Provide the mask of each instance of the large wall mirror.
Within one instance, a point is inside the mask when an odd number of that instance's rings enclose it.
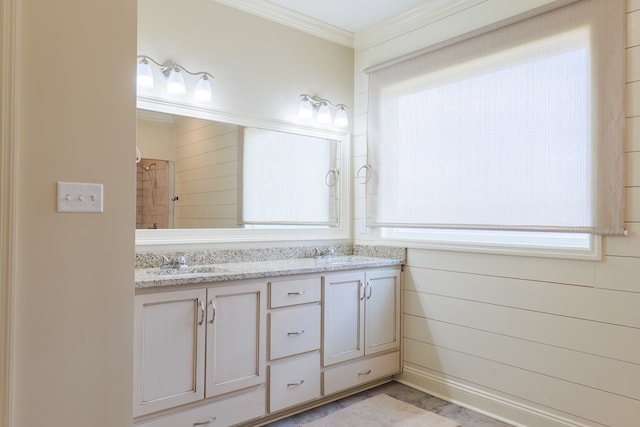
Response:
[[[167,101],[139,98],[138,102],[136,188],[136,244],[141,245],[199,243],[232,241],[342,239],[348,238],[348,135],[276,122],[236,117],[192,106],[186,106]]]

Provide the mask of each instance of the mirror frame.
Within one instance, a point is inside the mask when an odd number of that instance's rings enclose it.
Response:
[[[351,175],[350,164],[351,143],[350,134],[315,128],[305,127],[289,123],[227,113],[195,105],[189,105],[168,100],[142,96],[137,96],[137,108],[141,109],[185,116],[208,120],[317,137],[339,141],[340,147],[340,177],[339,222],[337,227],[325,228],[318,228],[228,229],[158,229],[152,230],[136,229],[136,247],[142,247],[172,245],[191,245],[202,244],[286,241],[348,240],[350,236]]]

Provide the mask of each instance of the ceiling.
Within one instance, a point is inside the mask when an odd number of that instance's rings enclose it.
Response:
[[[433,0],[265,0],[269,3],[275,4],[349,32],[356,33],[368,27],[427,3],[433,2]]]

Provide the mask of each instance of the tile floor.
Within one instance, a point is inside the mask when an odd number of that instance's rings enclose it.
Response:
[[[511,425],[448,402],[393,381],[380,386],[307,411],[267,425],[269,427],[296,427],[302,424],[310,422],[357,402],[380,393],[384,393],[394,398],[438,414],[458,422],[464,427],[511,427]]]

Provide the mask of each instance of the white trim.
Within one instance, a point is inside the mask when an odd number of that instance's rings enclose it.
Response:
[[[540,232],[539,238],[526,236],[527,232],[523,237],[503,235],[496,231],[495,239],[491,242],[490,237],[479,234],[487,231],[437,229],[429,230],[410,228],[395,230],[391,228],[380,228],[380,238],[386,244],[413,248],[460,252],[481,253],[562,259],[572,259],[598,261],[602,259],[602,238],[598,235],[590,234],[588,238],[588,247],[582,246],[584,233],[576,236],[579,240],[571,241],[572,233],[564,233],[569,239],[563,240],[561,232],[555,238],[545,239],[544,232]],[[420,235],[423,230],[428,233]],[[537,234],[535,231],[529,234]]]
[[[213,0],[219,3],[253,14],[307,33],[342,45],[350,48],[354,48],[354,34],[323,22],[309,17],[278,5],[261,0]]]
[[[384,43],[412,32],[446,18],[491,0],[435,0],[419,7],[383,21],[357,33],[355,37],[355,46],[357,51],[362,51]],[[538,5],[523,12],[523,16],[514,15],[516,20],[523,19],[527,16],[567,4],[577,0],[537,0]],[[503,22],[497,21],[498,26],[507,25],[515,18],[511,16]],[[458,37],[453,40],[447,40],[444,44],[450,44],[454,41],[459,41]],[[470,34],[462,34],[460,39],[468,38]],[[486,29],[478,29],[482,31],[489,31]]]
[[[5,427],[12,425],[12,361],[13,323],[14,268],[16,214],[15,210],[16,154],[15,127],[15,83],[17,7],[16,0],[0,0],[0,41],[0,92],[2,96],[0,100],[0,426]]]
[[[355,36],[355,46],[357,51],[361,51],[383,43],[400,36],[409,33],[427,25],[440,20],[487,1],[488,0],[435,0],[417,8],[403,13],[379,23],[359,32]]]
[[[507,397],[498,395],[487,390],[483,390],[471,385],[445,377],[434,371],[428,371],[419,367],[405,364],[402,374],[393,379],[406,385],[460,406],[468,408],[491,417],[519,427],[524,427],[532,425],[542,425],[550,427],[587,427],[589,426],[576,420],[572,420],[526,404]]]
[[[374,26],[356,35],[356,44],[358,52],[411,32],[476,6],[488,0],[439,0],[441,2],[429,3],[415,10],[406,12]],[[373,65],[363,70],[366,74],[438,49],[458,43],[468,39],[506,26],[572,3],[578,0],[540,0],[541,5],[520,12],[508,17],[459,35],[425,47],[378,64]]]

